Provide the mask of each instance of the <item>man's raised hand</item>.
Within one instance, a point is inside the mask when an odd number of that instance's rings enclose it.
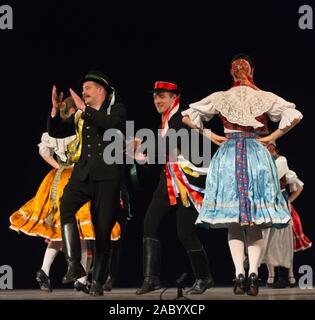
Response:
[[[83,100],[70,88],[69,90],[72,97],[76,106],[77,106],[77,108],[83,111],[85,111],[86,106]]]

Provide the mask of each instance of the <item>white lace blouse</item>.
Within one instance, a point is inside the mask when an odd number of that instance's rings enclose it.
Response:
[[[288,165],[287,160],[284,156],[280,156],[275,160],[277,168],[279,179],[281,179],[284,175],[286,179],[286,183],[289,185],[290,191],[291,192],[293,192],[297,190],[298,186],[304,187],[304,183],[298,178],[296,173],[292,170],[289,169]]]
[[[54,152],[61,160],[61,161],[65,162],[67,161],[66,154],[66,148],[69,143],[73,140],[74,140],[76,136],[75,135],[64,138],[54,138],[50,136],[47,132],[46,132],[42,134],[41,141],[38,145],[39,149],[39,153],[43,156],[47,157],[49,156],[53,156]]]
[[[296,119],[302,119],[303,117],[302,113],[295,109],[295,105],[272,93],[260,90],[255,90],[247,86],[237,86],[225,91],[216,92],[211,94],[200,101],[190,104],[188,109],[182,112],[183,116],[189,116],[191,121],[200,128],[203,128],[203,121],[208,121],[212,119],[215,114],[222,114],[230,123],[237,124],[241,126],[250,126],[255,128],[262,127],[264,125],[255,119],[255,118],[265,113],[269,116],[270,120],[274,122],[279,122],[279,129],[283,129],[291,124]],[[225,128],[225,132],[229,132],[232,131]]]

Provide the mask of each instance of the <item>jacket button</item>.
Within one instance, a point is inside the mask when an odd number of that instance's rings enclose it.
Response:
[[[98,153],[99,156],[102,156],[102,153]]]
[[[91,156],[91,154],[86,155],[90,158]]]
[[[101,135],[97,134],[97,138],[98,137]]]
[[[89,144],[86,146],[89,148],[92,146]]]
[[[90,126],[87,126],[86,129],[89,130],[90,128]]]
[[[90,135],[87,135],[87,138],[90,138]]]
[[[98,142],[98,146],[101,146],[103,144],[99,143]]]

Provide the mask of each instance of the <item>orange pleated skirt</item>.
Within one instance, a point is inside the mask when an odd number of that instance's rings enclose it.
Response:
[[[59,182],[57,186],[55,202],[55,210],[53,210],[52,191],[53,182],[57,172],[57,169],[53,169],[46,175],[39,188],[35,196],[10,216],[10,229],[33,236],[38,236],[52,240],[62,240],[61,234],[60,215],[60,200],[64,188],[68,182],[72,172],[73,168],[64,168],[61,174]],[[94,230],[91,218],[90,207],[90,203],[86,203],[76,214],[76,218],[78,226],[79,234],[81,239],[90,240],[95,239]]]
[[[32,236],[39,236],[53,241],[62,240],[60,220],[60,199],[63,193],[64,188],[68,182],[72,173],[73,168],[64,168],[61,174],[59,182],[57,186],[55,201],[55,210],[53,210],[52,192],[54,179],[57,173],[57,169],[53,169],[46,175],[39,188],[35,196],[10,216],[10,229]],[[88,202],[77,211],[76,217],[80,238],[84,240],[94,240],[95,236],[90,211],[90,203]],[[112,230],[111,237],[112,240],[118,240],[120,237],[120,226],[117,221]]]

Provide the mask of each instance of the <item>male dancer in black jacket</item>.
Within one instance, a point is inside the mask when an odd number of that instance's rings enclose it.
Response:
[[[90,295],[97,296],[103,294],[103,286],[107,262],[110,250],[110,235],[119,210],[121,181],[123,170],[121,165],[115,163],[111,164],[106,163],[104,150],[110,142],[103,141],[103,134],[108,129],[117,129],[124,132],[126,117],[126,110],[124,104],[115,102],[115,91],[104,74],[97,71],[91,71],[84,77],[83,90],[83,100],[70,89],[71,94],[79,110],[75,115],[65,121],[60,118],[58,108],[61,98],[57,93],[56,86],[53,87],[52,98],[53,107],[48,122],[48,133],[54,137],[66,137],[76,133],[79,140],[78,148],[72,156],[72,160],[77,161],[74,167],[73,173],[64,191],[60,205],[62,232],[65,254],[69,269],[63,279],[63,283],[71,283],[85,274],[84,270],[80,263],[80,243],[75,214],[80,207],[87,202],[91,200],[91,209],[92,219],[95,231],[95,254]]]
[[[196,280],[192,288],[187,292],[191,294],[200,294],[213,285],[213,280],[210,272],[208,260],[206,253],[201,243],[195,233],[195,224],[198,214],[195,206],[201,206],[202,198],[201,192],[205,182],[200,170],[190,162],[183,158],[182,150],[176,151],[175,160],[171,159],[172,155],[167,153],[165,169],[162,170],[159,183],[145,216],[144,224],[143,243],[143,263],[144,281],[141,288],[136,293],[140,295],[160,288],[160,261],[161,251],[158,230],[162,221],[171,211],[175,211],[177,224],[177,233],[180,240],[186,250],[190,260],[194,274]],[[185,128],[191,133],[191,130],[182,123],[182,116],[179,110],[179,92],[177,84],[173,82],[157,81],[154,86],[153,95],[154,103],[158,112],[162,117],[162,129],[161,134],[165,139],[169,129],[179,130]],[[143,159],[143,154],[139,157]]]

